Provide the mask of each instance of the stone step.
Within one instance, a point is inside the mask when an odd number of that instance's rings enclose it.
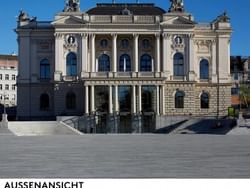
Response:
[[[8,127],[10,131],[12,131],[15,135],[20,136],[34,136],[53,135],[79,135],[83,134],[73,128],[59,122],[53,121],[55,122],[42,122],[34,121],[32,122],[9,122],[9,123]]]

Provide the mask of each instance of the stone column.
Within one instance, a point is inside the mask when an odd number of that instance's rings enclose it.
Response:
[[[156,113],[159,117],[160,113],[160,107],[159,109],[160,99],[159,92],[160,86],[156,86]]]
[[[214,39],[212,42],[212,70],[211,68],[212,72],[212,83],[217,83],[217,59],[216,55],[217,57],[216,50],[216,42]]]
[[[118,86],[117,85],[113,86],[115,87],[115,112],[119,112],[119,101],[118,90]]]
[[[112,86],[109,86],[109,114],[113,114],[113,106],[112,99],[113,101],[112,92]]]
[[[160,53],[160,35],[156,34],[156,45],[155,43],[156,48],[154,49],[156,49],[155,54],[155,66],[156,64],[155,68],[155,72],[160,72],[161,67],[160,62],[160,56],[161,58]]]
[[[88,69],[88,34],[82,34],[81,50],[81,74],[83,78],[85,74],[87,72],[89,72]]]
[[[113,71],[114,73],[117,72],[117,34],[112,34],[112,41],[113,45],[112,46],[112,50],[113,64]]]
[[[194,34],[190,34],[189,37],[189,73],[188,77],[189,81],[193,81],[195,80],[195,76],[194,63],[195,63],[194,60],[194,44],[193,40]]]
[[[142,87],[140,84],[138,87],[138,111],[139,113],[142,112]]]
[[[139,58],[139,54],[138,50],[139,46],[139,35],[138,34],[134,34],[134,72],[138,72],[139,66],[138,60]]]
[[[89,112],[89,90],[88,86],[85,86],[85,114],[87,114],[88,116]]]
[[[95,47],[95,34],[92,34],[91,37],[91,72],[97,72],[96,67],[96,62]]]
[[[91,87],[91,113],[95,112],[95,87],[93,84]]]
[[[136,87],[134,84],[132,87],[132,114],[136,114]]]
[[[165,115],[165,86],[163,86],[165,85],[161,86],[161,114],[164,115]]]

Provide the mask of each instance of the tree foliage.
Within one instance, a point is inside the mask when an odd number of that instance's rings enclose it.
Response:
[[[245,84],[242,84],[240,87],[240,94],[239,92],[240,98],[241,104],[247,105],[245,106],[248,107],[250,103],[250,86]]]

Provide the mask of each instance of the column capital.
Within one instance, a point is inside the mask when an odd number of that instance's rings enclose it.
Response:
[[[156,39],[160,39],[161,35],[160,33],[156,33],[155,35]]]
[[[188,36],[191,40],[192,39],[196,36],[195,35],[193,32],[192,34],[188,34]]]
[[[61,33],[54,33],[54,37],[58,39],[61,39],[63,36],[63,34]]]
[[[92,39],[96,37],[96,34],[94,33],[90,33],[92,34],[88,34],[92,37]]]
[[[112,39],[116,39],[118,35],[116,34],[118,33],[113,33],[110,35],[114,38]]]
[[[133,33],[133,35],[134,39],[138,39],[139,35],[138,33]]]
[[[164,39],[169,39],[171,36],[171,34],[165,33],[162,34],[162,35]]]
[[[89,34],[87,33],[81,33],[80,35],[81,37],[86,39],[87,38]]]

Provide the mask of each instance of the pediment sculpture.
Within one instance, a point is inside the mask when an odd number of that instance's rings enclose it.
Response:
[[[171,6],[169,10],[169,12],[184,12],[184,4],[183,0],[170,0],[171,4]]]
[[[64,13],[65,12],[76,12],[80,11],[80,0],[66,0],[65,3]]]

